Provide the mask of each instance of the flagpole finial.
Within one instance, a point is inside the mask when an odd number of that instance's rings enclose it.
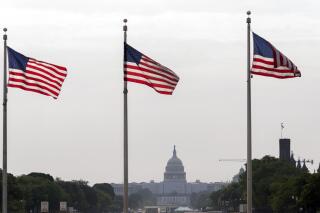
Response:
[[[123,19],[124,24],[123,28],[123,32],[124,30],[126,33],[127,29],[127,25],[125,24],[129,21],[127,19]]]
[[[249,9],[247,12],[248,17],[247,18],[247,23],[250,24],[251,22],[251,17],[250,19],[251,11]]]
[[[7,28],[3,28],[4,34],[3,36],[3,40],[7,40],[7,34],[6,36]]]

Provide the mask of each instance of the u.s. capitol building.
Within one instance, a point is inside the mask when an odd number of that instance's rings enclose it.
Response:
[[[186,173],[182,162],[177,156],[176,150],[174,145],[173,155],[168,161],[165,169],[163,182],[159,182],[159,183],[152,181],[148,183],[144,182],[140,183],[129,183],[128,194],[134,193],[142,189],[148,189],[157,196],[157,205],[162,206],[187,206],[191,203],[189,197],[192,193],[196,193],[206,191],[212,192],[220,189],[226,184],[222,182],[208,183],[203,183],[198,180],[195,182],[187,182],[186,177]],[[116,184],[112,183],[114,190],[116,195],[123,195],[123,184]]]

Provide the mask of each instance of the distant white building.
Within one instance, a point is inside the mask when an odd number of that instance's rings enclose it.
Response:
[[[204,183],[199,180],[195,182],[187,182],[186,177],[186,173],[182,162],[177,156],[176,150],[174,145],[173,155],[168,161],[166,167],[165,166],[164,178],[162,182],[158,182],[151,181],[148,183],[144,182],[140,183],[129,183],[128,193],[131,194],[136,192],[142,189],[149,189],[153,194],[157,195],[157,205],[162,206],[187,206],[190,204],[190,200],[189,196],[193,193],[195,193],[207,191],[211,192],[216,191],[224,187],[227,184],[222,182],[208,183]],[[116,195],[123,195],[123,184],[112,184],[113,188]]]

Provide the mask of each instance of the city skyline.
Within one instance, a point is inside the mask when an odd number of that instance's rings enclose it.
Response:
[[[121,183],[123,179],[123,128],[123,101],[122,90],[123,36],[122,27],[124,18],[128,18],[128,43],[172,70],[179,76],[180,80],[172,96],[162,96],[144,85],[129,84],[129,182],[161,181],[166,163],[172,153],[172,146],[176,144],[179,157],[184,163],[188,181],[200,180],[206,182],[231,180],[244,163],[218,161],[222,158],[246,158],[246,10],[252,10],[252,29],[277,47],[299,67],[302,77],[298,79],[280,80],[256,76],[252,78],[253,158],[260,158],[267,154],[278,157],[281,123],[285,121],[284,137],[291,138],[291,146],[296,158],[300,157],[315,160],[310,172],[318,167],[320,161],[317,125],[320,121],[318,91],[320,90],[318,64],[313,58],[320,48],[320,30],[316,28],[320,21],[317,9],[320,3],[313,1],[272,1],[264,5],[253,0],[217,2],[208,1],[198,2],[170,1],[97,1],[93,4],[76,0],[48,2],[38,0],[22,1],[5,1],[0,10],[0,28],[8,27],[8,46],[28,56],[66,66],[68,74],[58,100],[10,88],[8,96],[8,172],[18,175],[34,172],[43,172],[67,180],[80,179],[87,180],[91,184],[103,182]],[[0,51],[1,71],[3,66],[3,51]]]

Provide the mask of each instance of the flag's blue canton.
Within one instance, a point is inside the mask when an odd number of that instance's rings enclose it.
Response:
[[[138,51],[129,45],[127,44],[125,44],[125,61],[130,62],[136,63],[137,65],[139,64],[143,54]]]
[[[17,52],[9,47],[8,48],[8,52],[9,64],[9,68],[14,69],[20,70],[25,72],[26,70],[26,68],[29,58],[25,56],[20,53]]]
[[[146,85],[154,89],[159,93],[168,95],[172,94],[179,80],[179,78],[173,71],[162,65],[125,43],[124,46],[124,81],[127,81]]]
[[[34,92],[49,96],[51,96],[56,99],[60,93],[61,87],[67,75],[67,69],[64,67],[27,57],[20,53],[8,47],[7,48],[9,63],[9,72],[8,87],[12,87]]]
[[[296,65],[288,58],[273,46],[272,44],[261,37],[254,33],[253,34],[254,50],[252,66],[251,73],[254,74],[272,77],[279,78],[289,78],[300,77],[301,74]]]
[[[270,43],[256,34],[254,33],[253,32],[254,48],[254,54],[256,55],[260,55],[264,57],[271,58],[273,58],[273,49]]]

